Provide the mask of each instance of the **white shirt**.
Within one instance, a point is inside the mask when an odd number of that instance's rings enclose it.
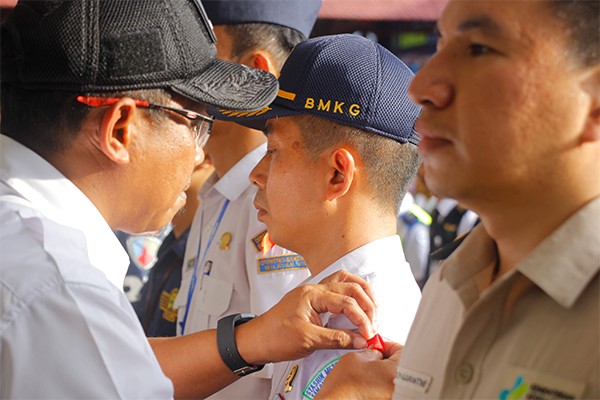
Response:
[[[87,197],[55,168],[32,151],[2,134],[0,138],[0,243],[1,264],[0,277],[0,398],[172,398],[173,392],[172,383],[162,372],[131,306],[121,289],[129,261],[128,256],[99,212]]]
[[[405,259],[400,238],[396,235],[373,241],[347,254],[332,264],[320,273],[304,282],[310,284],[319,282],[324,278],[342,269],[362,277],[372,286],[378,304],[376,328],[381,337],[404,344],[408,334],[421,297],[420,290]],[[339,357],[350,350],[319,350],[304,359],[275,364],[269,399],[312,399],[321,387],[325,378]],[[357,329],[345,316],[325,314],[321,317],[324,326],[332,328]],[[286,387],[290,387],[290,379],[292,388],[286,391]]]
[[[405,347],[402,352],[395,381],[394,399],[600,399],[600,229],[600,198],[596,198],[580,209],[538,245],[510,271],[500,277],[480,294],[474,278],[498,259],[496,245],[482,224],[477,225],[461,244],[441,265],[437,273],[431,276],[423,291],[423,298]],[[530,282],[530,288],[516,300],[512,308],[506,309],[507,299],[514,288],[522,285],[526,277]]]
[[[252,204],[257,190],[249,181],[249,174],[266,152],[266,144],[261,144],[243,158],[219,180],[214,174],[201,191],[201,207],[194,217],[187,242],[182,273],[182,284],[174,306],[178,311],[178,335],[182,334],[181,324],[188,308],[183,335],[215,327],[219,319],[230,314],[248,312],[258,314],[264,313],[280,300],[282,296],[310,275],[302,257],[276,246],[261,249],[261,240],[266,232],[266,226],[257,220],[257,211]],[[238,381],[216,394],[212,398],[266,398],[270,387],[271,366],[266,366],[263,370]],[[191,303],[187,308],[190,284],[197,263],[196,282]],[[218,224],[219,217],[228,199],[229,203]],[[210,247],[206,249],[214,230],[214,235]]]

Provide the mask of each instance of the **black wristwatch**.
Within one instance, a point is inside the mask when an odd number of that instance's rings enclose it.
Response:
[[[253,314],[240,314],[238,313],[221,318],[218,322],[217,329],[217,343],[219,352],[222,359],[231,371],[236,375],[242,377],[258,371],[262,369],[265,365],[250,365],[242,358],[237,349],[234,333],[235,327],[251,320],[257,316]]]

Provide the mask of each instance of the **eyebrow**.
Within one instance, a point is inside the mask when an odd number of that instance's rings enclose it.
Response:
[[[457,30],[459,33],[463,33],[474,30],[480,30],[492,35],[497,36],[504,36],[504,32],[500,25],[491,18],[485,15],[471,17],[464,21],[459,24]],[[433,28],[433,32],[437,37],[438,39],[443,37],[437,21]]]
[[[472,17],[462,22],[458,26],[458,31],[462,33],[474,30],[480,30],[493,35],[498,36],[502,36],[504,32],[500,25],[490,17],[485,15],[478,16]]]

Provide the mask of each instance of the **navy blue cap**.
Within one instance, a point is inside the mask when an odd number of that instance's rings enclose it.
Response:
[[[264,23],[275,24],[291,28],[301,32],[304,36],[308,38],[317,18],[318,13],[322,4],[322,0],[202,0],[203,5],[213,25],[226,25],[248,23]]]
[[[210,109],[210,112],[218,119],[235,122],[261,130],[268,119],[303,114],[309,114],[378,134],[403,143],[410,142],[416,145],[420,139],[414,128],[415,123],[420,113],[420,107],[411,101],[408,94],[408,88],[414,74],[403,62],[385,48],[357,35],[344,34],[312,38],[297,45],[284,64],[279,79],[280,88],[277,97],[270,106],[253,112]]]

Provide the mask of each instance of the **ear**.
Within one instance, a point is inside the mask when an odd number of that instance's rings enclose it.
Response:
[[[275,65],[270,56],[267,52],[263,51],[257,51],[251,54],[251,60],[249,64],[254,68],[269,72],[274,75],[279,76],[279,71],[275,67]]]
[[[130,160],[130,156],[129,151],[132,140],[132,134],[131,130],[136,108],[137,108],[133,100],[128,98],[123,98],[108,108],[105,112],[102,119],[99,135],[99,145],[102,152],[111,160],[120,164],[127,164]]]
[[[583,88],[590,97],[591,101],[589,112],[585,124],[582,136],[581,137],[582,143],[589,142],[596,142],[600,141],[600,66],[596,66],[589,75],[585,79],[583,83]]]
[[[356,165],[355,159],[351,152],[344,148],[338,148],[329,156],[328,165],[331,172],[329,179],[327,191],[327,200],[331,201],[343,196],[348,193],[355,177]]]

